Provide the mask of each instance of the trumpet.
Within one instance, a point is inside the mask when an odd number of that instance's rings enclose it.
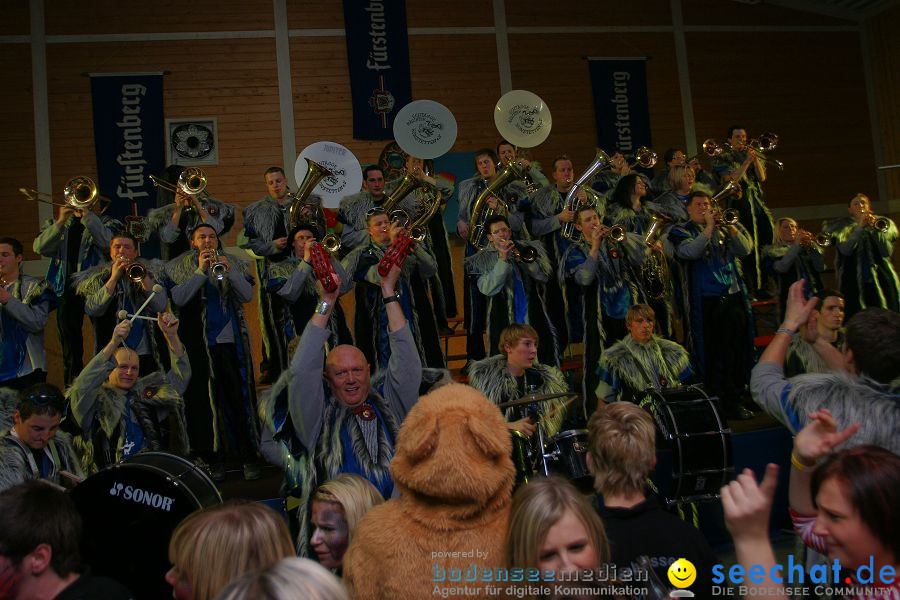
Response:
[[[650,168],[654,166],[658,160],[658,156],[656,152],[645,146],[641,146],[635,151],[634,162],[628,164],[629,169],[632,169],[638,165],[643,168]]]
[[[136,261],[132,261],[127,266],[125,271],[128,278],[133,282],[138,284],[142,283],[147,274],[146,267],[141,263]]]
[[[91,209],[99,198],[97,186],[91,178],[86,176],[75,176],[66,183],[63,193],[65,200],[64,204],[53,202],[51,194],[28,188],[19,188],[19,191],[32,201],[63,207],[69,207],[75,210],[84,211]]]
[[[170,183],[151,174],[149,178],[155,186],[169,191],[176,194],[179,190],[188,195],[197,195],[204,191],[207,184],[207,178],[203,170],[198,167],[188,167],[180,174],[176,184]]]
[[[219,281],[223,281],[228,273],[229,268],[227,264],[218,261],[221,254],[217,249],[213,249],[213,257],[211,258],[210,271],[215,279]]]
[[[831,245],[831,236],[824,231],[814,235],[809,231],[801,229],[797,231],[797,236],[800,240],[801,245],[809,247],[817,246],[823,248]]]
[[[538,255],[537,251],[533,247],[525,245],[520,245],[514,242],[513,241],[513,246],[509,251],[508,255],[513,261],[525,263],[533,263],[537,259]]]
[[[624,227],[620,225],[613,225],[609,230],[608,235],[610,239],[617,243],[620,243],[624,241],[626,237],[626,233]]]
[[[869,227],[880,233],[886,233],[890,228],[890,221],[887,217],[874,215],[870,212],[866,210],[863,222],[863,227]]]

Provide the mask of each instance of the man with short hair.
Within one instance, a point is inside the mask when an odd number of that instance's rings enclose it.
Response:
[[[327,292],[319,286],[320,301],[302,336],[289,368],[261,401],[260,418],[278,446],[280,455],[285,461],[286,489],[295,490],[301,501],[298,511],[298,522],[305,527],[308,498],[318,484],[341,473],[354,473],[370,481],[386,499],[395,490],[389,469],[400,424],[418,399],[422,375],[422,365],[409,325],[397,300],[397,284],[401,270],[395,265],[379,283],[381,298],[388,321],[388,333],[391,350],[387,368],[376,381],[371,380],[369,363],[360,349],[349,345],[336,346],[326,357],[323,349],[330,335],[328,323],[338,297],[338,291]],[[302,534],[298,540],[298,552],[304,554],[308,540]]]
[[[85,311],[84,303],[67,282],[72,274],[89,268],[107,260],[106,255],[113,233],[123,230],[122,223],[105,215],[99,215],[92,209],[78,210],[67,205],[59,208],[57,220],[45,222],[40,233],[33,242],[33,251],[51,259],[46,278],[59,301],[56,319],[63,356],[64,380],[66,384],[70,383],[81,370],[83,365],[83,339],[82,328]]]
[[[834,371],[827,373],[811,374],[789,380],[785,378],[782,367],[790,340],[804,323],[808,323],[817,301],[815,297],[806,300],[803,296],[804,281],[800,280],[791,286],[784,321],[752,371],[751,386],[754,400],[768,413],[795,434],[808,423],[809,414],[821,408],[828,408],[834,417],[837,429],[841,430],[860,422],[860,430],[849,441],[849,445],[874,444],[900,454],[900,438],[897,434],[900,414],[900,314],[881,308],[870,308],[854,315],[847,323],[843,352],[838,352],[824,339],[816,338],[812,343]]]
[[[142,450],[169,450],[171,446],[179,454],[186,455],[189,447],[184,417],[184,402],[182,398],[191,377],[191,366],[178,333],[179,320],[169,313],[158,313],[157,322],[168,344],[172,367],[168,373],[157,371],[141,375],[138,357],[135,351],[121,344],[128,337],[132,324],[127,320],[121,321],[114,329],[110,341],[85,367],[67,391],[67,397],[71,406],[71,416],[80,433],[76,438],[82,457],[82,470],[90,474],[135,455]],[[177,430],[166,433],[168,416],[173,415]]]
[[[698,575],[697,580],[691,587],[702,598],[710,597],[712,569],[718,562],[708,543],[698,530],[662,508],[656,496],[647,492],[647,481],[656,466],[656,427],[648,411],[628,402],[618,402],[598,408],[588,423],[589,445],[586,464],[594,477],[594,487],[598,494],[598,508],[610,543],[611,561],[621,568],[636,568],[639,556],[647,556],[657,576],[667,582],[667,569],[677,558],[685,558],[692,563]]]
[[[209,462],[213,478],[221,482],[225,477],[225,461],[229,451],[242,461],[244,479],[251,480],[261,477],[256,457],[258,443],[258,427],[256,419],[256,392],[252,363],[252,351],[242,305],[251,301],[254,281],[246,265],[239,257],[221,252],[219,239],[213,227],[201,223],[192,233],[192,250],[167,264],[167,286],[183,327],[183,337],[193,372],[190,385],[185,393],[187,422],[192,446],[201,459]]]
[[[157,260],[144,260],[139,257],[137,241],[129,233],[117,233],[112,238],[109,251],[112,262],[101,264],[73,275],[72,284],[77,294],[84,298],[86,314],[90,317],[95,330],[95,353],[99,351],[103,340],[109,339],[116,324],[121,320],[118,316],[119,311],[123,310],[132,315],[153,294],[145,309],[150,315],[167,310],[168,297],[162,285],[157,293],[152,294],[155,283],[161,279],[164,264]],[[140,358],[142,370],[146,373],[158,370],[163,363],[159,350],[162,341],[155,337],[156,328],[143,319],[136,319],[126,342],[129,347],[134,348]],[[129,270],[136,265],[143,267],[143,276],[139,281],[131,280]]]
[[[838,286],[846,299],[846,315],[848,319],[861,310],[870,307],[883,307],[896,312],[900,311],[900,281],[890,259],[898,236],[898,230],[894,221],[886,217],[876,217],[872,212],[871,201],[865,194],[857,193],[850,201],[848,209],[849,216],[823,224],[825,231],[829,233],[837,251],[835,255]],[[883,219],[883,231],[876,227],[876,219]]]
[[[363,189],[356,193],[343,197],[340,202],[338,212],[338,220],[344,224],[341,236],[342,255],[368,242],[367,215],[371,209],[382,207],[387,197],[383,170],[377,165],[368,165],[363,170]]]
[[[815,310],[811,312],[809,321],[801,327],[799,335],[793,336],[787,352],[784,370],[785,376],[789,378],[804,373],[826,373],[833,370],[816,350],[816,341],[820,339],[841,352],[845,338],[843,326],[845,314],[844,310],[845,300],[840,291],[827,289],[822,291]],[[810,329],[815,330],[813,335]]]
[[[487,324],[489,335],[489,352],[493,354],[501,350],[499,346],[501,332],[512,323],[525,323],[535,327],[544,343],[540,348],[540,362],[557,367],[564,348],[558,344],[556,328],[547,312],[543,294],[546,284],[553,274],[553,268],[542,245],[535,241],[523,241],[515,242],[511,239],[512,233],[507,217],[496,215],[486,220],[485,225],[488,232],[489,245],[466,259],[466,272],[477,276],[478,291],[488,297]],[[527,255],[533,259],[529,262],[522,259]]]
[[[82,520],[71,497],[59,488],[44,481],[27,481],[0,493],[0,597],[11,600],[129,600],[133,597],[125,587],[111,579],[82,575],[80,548],[82,533]]]
[[[636,304],[629,309],[625,319],[628,335],[605,350],[600,359],[598,367],[600,381],[596,390],[597,397],[608,403],[618,401],[627,401],[643,405],[647,390],[678,387],[692,375],[690,357],[685,349],[677,343],[655,335],[655,313],[648,304]]]
[[[22,243],[13,238],[0,236],[0,386],[20,390],[45,381],[47,376],[46,357],[44,347],[44,330],[50,310],[56,305],[57,299],[46,280],[25,275],[20,269],[24,258]]]
[[[66,399],[59,389],[49,384],[36,384],[20,394],[0,392],[0,491],[30,479],[45,479],[56,484],[62,484],[62,472],[68,472],[77,478],[83,475],[69,435],[59,430],[59,425],[66,411]],[[10,408],[12,423],[4,422]]]
[[[538,188],[543,187],[549,184],[548,180],[541,170],[540,164],[536,161],[529,160],[527,150],[518,149],[512,144],[504,139],[497,144],[496,151],[501,163],[504,167],[512,163],[517,163],[521,166],[524,173]]]

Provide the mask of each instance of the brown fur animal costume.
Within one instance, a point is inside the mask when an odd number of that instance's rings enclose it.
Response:
[[[472,564],[477,565],[479,581],[484,570],[504,567],[503,555],[515,471],[511,459],[511,438],[504,419],[497,407],[478,391],[466,385],[452,384],[441,387],[421,398],[407,416],[398,434],[395,455],[389,467],[401,496],[370,510],[361,521],[343,561],[344,580],[354,600],[416,600],[433,597],[435,588],[467,586],[484,598],[486,582],[465,582],[435,581],[435,573],[443,570],[449,578],[452,569],[465,571]]]

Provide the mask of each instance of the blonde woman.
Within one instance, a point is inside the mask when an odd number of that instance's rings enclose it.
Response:
[[[354,474],[343,474],[320,485],[312,499],[310,523],[311,535],[310,546],[320,564],[329,569],[333,569],[340,573],[343,557],[361,518],[371,507],[384,502],[384,498],[368,480]]]
[[[295,555],[287,525],[281,517],[264,504],[248,503],[227,503],[193,513],[178,525],[170,539],[169,558],[173,566],[166,575],[166,580],[173,588],[173,597],[177,600],[210,600],[233,579],[249,572],[266,569],[281,559]]]
[[[337,578],[321,566],[310,560],[299,558],[285,558],[268,569],[258,573],[247,574],[232,582],[216,596],[216,600],[348,600],[349,596]]]

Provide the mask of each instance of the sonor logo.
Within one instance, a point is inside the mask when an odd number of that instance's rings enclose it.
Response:
[[[161,495],[161,494],[144,490],[120,483],[114,483],[109,492],[111,496],[120,497],[126,500],[145,505],[168,512],[170,512],[174,498]]]

